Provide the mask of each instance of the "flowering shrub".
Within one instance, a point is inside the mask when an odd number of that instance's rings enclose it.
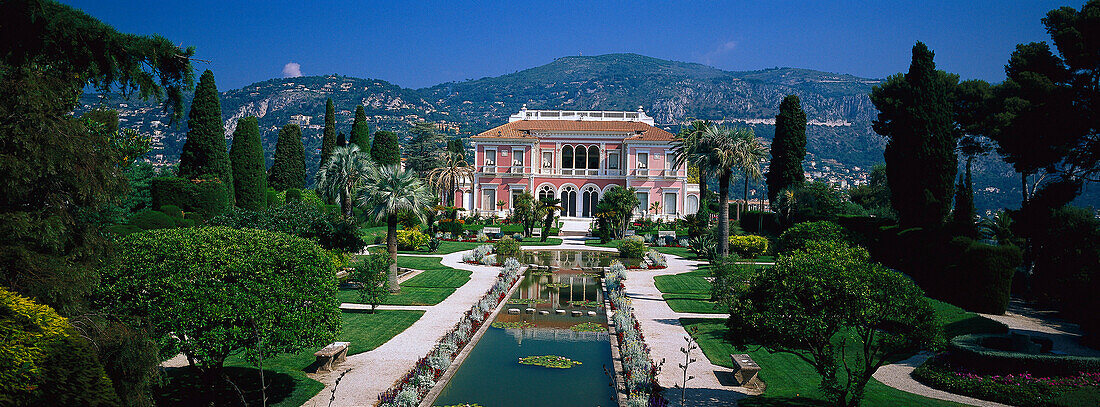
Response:
[[[443,219],[438,222],[438,229],[445,233],[449,233],[453,235],[460,235],[464,228],[464,220],[460,219]]]
[[[398,230],[396,237],[397,245],[399,250],[415,250],[428,243],[430,237],[423,233],[419,229],[415,229]]]
[[[483,296],[481,300],[465,313],[463,317],[448,333],[444,335],[432,350],[418,361],[411,369],[388,390],[378,395],[379,405],[383,407],[411,407],[419,404],[424,395],[428,393],[450,365],[461,350],[469,343],[473,336],[489,317],[493,309],[503,301],[512,287],[519,280],[521,265],[515,258],[508,258],[505,263],[492,288]]]
[[[1027,373],[1000,375],[979,375],[952,364],[944,356],[937,356],[915,370],[912,374],[915,379],[931,387],[959,394],[1007,404],[1023,406],[1034,406],[1049,405],[1053,398],[1066,391],[1088,387],[1100,387],[1100,372],[1080,372],[1073,376],[1051,377],[1036,377]]]
[[[483,232],[479,230],[477,237],[477,241],[481,243],[484,243],[489,241],[490,240],[488,236]]]
[[[735,252],[743,258],[750,259],[754,258],[768,251],[768,239],[761,236],[749,235],[743,235],[741,236],[729,236],[730,251]]]

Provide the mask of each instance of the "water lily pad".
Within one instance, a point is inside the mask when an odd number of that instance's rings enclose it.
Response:
[[[518,359],[520,364],[535,365],[550,368],[566,369],[571,368],[575,365],[583,364],[578,361],[574,361],[566,357],[554,355],[545,355],[541,356],[531,356]]]

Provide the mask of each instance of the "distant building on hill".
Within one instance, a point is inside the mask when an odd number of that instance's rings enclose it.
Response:
[[[532,194],[537,200],[550,195],[561,199],[562,217],[593,218],[596,203],[614,185],[635,188],[641,203],[635,211],[638,216],[669,219],[695,213],[699,207],[698,185],[687,182],[687,168],[673,166],[671,151],[674,134],[653,126],[654,122],[640,107],[637,111],[602,111],[528,110],[525,105],[518,113],[511,115],[507,123],[471,137],[475,170],[473,185],[464,186],[457,197],[471,213],[506,215],[512,210],[515,197],[524,192]],[[659,211],[650,211],[653,202],[659,203]]]

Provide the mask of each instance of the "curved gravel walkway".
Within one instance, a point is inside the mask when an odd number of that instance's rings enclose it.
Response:
[[[923,352],[910,358],[893,364],[882,366],[874,373],[873,378],[892,388],[926,397],[976,406],[987,407],[1010,407],[1008,405],[960,395],[932,388],[921,383],[912,378],[911,373],[933,355],[927,352]]]

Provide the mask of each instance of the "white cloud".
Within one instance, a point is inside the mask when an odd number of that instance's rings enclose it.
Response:
[[[718,57],[728,53],[734,49],[738,45],[736,41],[727,41],[719,46],[703,55],[702,60],[704,64],[710,64]]]
[[[291,78],[298,77],[302,76],[301,72],[301,68],[300,63],[290,62],[283,67],[282,72],[284,78]]]

